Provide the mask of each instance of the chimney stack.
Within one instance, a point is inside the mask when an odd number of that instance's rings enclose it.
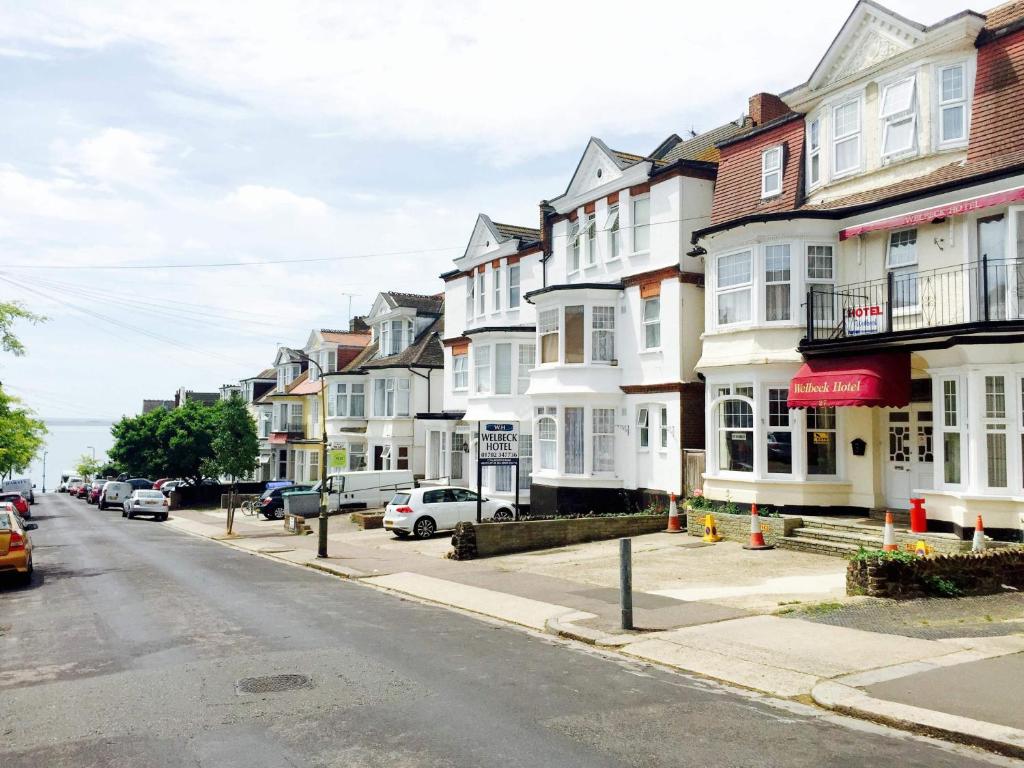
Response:
[[[792,110],[776,95],[762,92],[750,97],[748,111],[754,126],[756,127],[787,114]]]

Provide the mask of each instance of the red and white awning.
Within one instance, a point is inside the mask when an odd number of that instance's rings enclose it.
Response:
[[[791,381],[788,398],[788,408],[867,406],[865,407],[903,407],[909,404],[911,395],[911,372],[909,352],[890,352],[841,358],[817,358],[806,361]]]
[[[1024,186],[1009,190],[980,196],[960,201],[849,227],[840,231],[838,239],[843,240],[870,232],[906,228],[986,208],[1017,202],[1024,200]]]

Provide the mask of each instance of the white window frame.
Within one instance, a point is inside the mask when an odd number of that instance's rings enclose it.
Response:
[[[478,271],[476,276],[477,282],[476,294],[478,303],[477,310],[477,315],[482,316],[486,314],[486,287],[485,278],[486,274],[485,271]]]
[[[638,406],[636,413],[637,437],[637,447],[639,452],[646,452],[650,450],[650,406]]]
[[[917,136],[917,81],[916,74],[899,78],[880,86],[879,113],[881,123],[880,140],[880,154],[883,162],[889,161],[916,154],[918,145]],[[895,147],[887,152],[886,148],[891,129],[901,124],[910,124],[909,143],[903,146]],[[895,89],[909,84],[910,90],[909,97],[905,103],[886,108],[886,101],[890,93]]]
[[[763,150],[761,157],[761,198],[768,198],[777,196],[782,193],[784,147],[780,144]],[[773,186],[769,185],[774,178]]]
[[[412,415],[411,392],[411,381],[407,378],[397,378],[395,411],[397,417],[408,417]]]
[[[752,322],[754,318],[754,302],[753,287],[754,265],[754,248],[751,246],[746,248],[721,254],[715,260],[715,270],[714,274],[715,288],[715,323],[717,327],[741,326]],[[748,269],[748,279],[744,282],[733,283],[723,287],[721,286],[720,275],[721,262],[726,259],[737,257],[746,254]],[[747,318],[729,321],[723,321],[721,317],[720,300],[723,295],[746,293],[747,299]]]
[[[905,274],[917,274],[919,264],[917,252],[918,231],[916,227],[890,231],[886,243],[886,267],[887,273],[892,273],[896,279]],[[892,259],[894,239],[898,236],[908,235],[913,232],[913,260],[899,263],[893,263]],[[896,304],[894,295],[894,304],[891,309],[895,316],[919,313],[921,309],[920,304],[920,285],[914,284],[914,303]],[[894,285],[894,293],[901,293],[900,288]]]
[[[603,408],[596,407],[591,409],[592,434],[592,474],[609,474],[615,472],[615,419],[616,411],[615,407]]]
[[[1014,474],[1011,462],[1014,452],[1011,442],[1010,415],[1016,392],[1013,385],[1018,379],[1002,370],[985,371],[981,377],[981,383],[983,439],[981,443],[983,460],[981,465],[983,474],[984,489],[999,493],[1010,493]],[[1004,473],[1005,485],[991,485],[991,471],[989,449],[989,436],[1003,436],[1005,463]],[[991,407],[989,388],[989,379],[1001,379],[1003,384],[1002,399],[1002,415],[998,415]],[[992,393],[991,397],[996,397],[997,393]]]
[[[320,450],[316,450],[309,452],[308,471],[309,482],[318,482],[320,478],[319,463],[320,465]]]
[[[491,363],[490,346],[481,344],[472,344],[474,378],[474,390],[476,394],[490,394],[492,390],[491,383]]]
[[[863,163],[862,140],[863,120],[862,111],[862,101],[859,95],[837,103],[831,107],[831,124],[832,130],[831,140],[830,159],[831,179],[839,179],[860,172]],[[837,130],[836,114],[842,109],[852,104],[856,106],[856,128],[840,135]],[[837,160],[837,150],[839,146],[851,141],[856,141],[856,162],[848,168],[840,169]]]
[[[492,279],[493,303],[492,312],[500,312],[502,308],[502,268],[499,266],[492,269]]]
[[[493,366],[494,370],[493,395],[509,395],[513,394],[514,385],[513,380],[512,356],[514,345],[509,342],[502,342],[494,344]],[[501,391],[502,377],[501,365],[503,356],[508,368],[505,372],[505,380],[507,383],[507,391]]]
[[[815,116],[807,122],[806,142],[807,146],[807,161],[806,176],[808,180],[808,187],[812,189],[821,185],[825,176],[821,149],[822,141],[822,121],[820,116]],[[814,159],[817,159],[817,176],[814,175]]]
[[[383,418],[387,416],[386,411],[386,381],[382,378],[373,380],[373,416],[376,418]]]
[[[561,359],[561,312],[559,308],[550,308],[537,312],[537,345],[538,353],[537,358],[540,365],[551,365],[558,364]],[[543,352],[545,336],[555,336],[555,359],[545,361]]]
[[[537,435],[538,449],[536,456],[536,468],[541,471],[556,472],[558,461],[558,430],[557,409],[553,406],[538,406],[536,412],[535,434]],[[545,455],[550,450],[550,466],[544,466]],[[551,436],[545,437],[545,428],[549,428]]]
[[[578,218],[568,221],[567,230],[567,248],[568,254],[567,263],[569,275],[579,272],[581,268],[581,250],[580,223]]]
[[[590,307],[591,327],[591,363],[609,364],[616,359],[615,338],[615,326],[616,306],[601,305]],[[599,358],[598,350],[603,346],[609,351]]]
[[[521,289],[520,285],[521,275],[521,268],[519,263],[509,265],[508,288],[508,309],[515,309],[520,306],[521,298]]]
[[[650,194],[646,194],[630,199],[632,218],[632,251],[634,255],[650,252],[651,220]],[[646,215],[643,222],[637,214],[637,205],[646,207]],[[638,242],[642,240],[646,241],[638,246]]]
[[[592,213],[587,215],[585,226],[583,230],[586,245],[585,252],[585,266],[590,267],[595,266],[597,262],[597,235],[596,214]]]
[[[935,108],[934,112],[936,145],[937,149],[944,149],[964,146],[968,143],[972,88],[969,78],[970,72],[967,61],[956,61],[937,65],[935,72]],[[961,97],[943,100],[942,87],[942,78],[944,71],[960,69],[962,80],[962,90]],[[963,129],[962,136],[950,139],[943,136],[944,125],[943,115],[946,110],[958,108],[963,111],[962,125]]]
[[[796,472],[796,464],[798,447],[794,442],[796,415],[794,409],[786,408],[786,415],[787,423],[783,425],[773,424],[772,403],[771,394],[773,390],[784,392],[784,402],[788,397],[789,385],[783,381],[776,383],[769,383],[764,386],[765,418],[764,455],[764,475],[768,477],[793,477]],[[790,469],[789,473],[769,471],[770,464],[768,460],[768,433],[781,433],[790,434]]]
[[[618,203],[608,207],[608,214],[605,225],[605,229],[608,234],[608,261],[614,261],[619,259],[621,255],[621,244],[620,209]]]
[[[351,382],[349,390],[348,412],[348,416],[354,418],[365,418],[366,414],[365,403],[365,382]],[[356,402],[360,404],[356,409]]]
[[[519,345],[517,356],[517,390],[518,394],[523,395],[527,392],[530,382],[530,371],[536,366],[536,346],[524,343]]]
[[[792,243],[771,243],[764,246],[761,269],[763,277],[763,306],[761,311],[764,322],[769,325],[781,323],[792,323],[794,315],[793,308],[794,288],[793,253],[794,249]],[[768,315],[769,305],[768,296],[769,288],[776,286],[789,286],[789,298],[786,308],[786,317],[770,319]],[[786,279],[769,279],[769,256],[771,249],[784,249],[786,265],[785,269]],[[776,269],[771,272],[782,272],[782,269]]]
[[[587,430],[586,426],[587,409],[581,405],[579,406],[562,406],[563,460],[563,473],[567,475],[580,476],[586,474],[586,436]],[[578,443],[570,441],[569,430],[570,421],[569,416],[569,411],[579,414],[579,420],[580,434]],[[570,464],[579,468],[579,471],[570,471]],[[578,454],[573,450],[578,448]]]
[[[474,274],[470,274],[467,281],[466,306],[467,321],[471,319],[475,316],[475,287],[476,283]]]
[[[659,451],[664,452],[668,450],[669,435],[668,412],[668,407],[662,404],[659,408]]]
[[[959,490],[968,487],[968,454],[970,450],[969,437],[966,432],[967,377],[958,376],[933,377],[933,390],[936,401],[934,411],[936,417],[933,421],[935,435],[936,481],[938,488]],[[957,435],[959,446],[958,482],[947,481],[945,472],[947,463],[946,435]],[[947,385],[952,385],[952,393],[947,392]]]
[[[642,313],[641,317],[642,325],[642,351],[653,351],[661,349],[662,344],[661,323],[661,304],[660,295],[646,298],[642,300]],[[649,345],[649,331],[656,331],[658,337],[656,345]],[[657,311],[652,318],[648,316],[648,307],[657,305]]]
[[[453,355],[453,377],[452,382],[453,390],[458,391],[464,391],[468,389],[469,383],[469,357],[468,352],[464,354],[457,354]]]
[[[804,253],[804,278],[805,296],[816,286],[826,286],[829,290],[828,295],[834,296],[836,280],[836,252],[837,248],[834,243],[820,242],[806,242],[803,249]],[[812,248],[828,248],[831,267],[831,278],[827,278],[811,275],[810,252]],[[832,323],[837,322],[837,310],[834,299],[830,314]]]

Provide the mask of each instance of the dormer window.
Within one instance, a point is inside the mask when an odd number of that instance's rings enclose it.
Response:
[[[967,92],[965,63],[941,67],[938,71],[938,125],[940,146],[962,144],[967,139]]]
[[[861,136],[860,103],[859,99],[854,99],[834,107],[833,112],[832,166],[834,178],[854,172],[860,168],[860,140]]]
[[[781,145],[767,149],[762,152],[761,175],[761,193],[762,199],[780,194],[782,179],[782,163],[783,149]]]
[[[399,354],[411,345],[413,337],[413,327],[411,322],[406,320],[393,320],[380,322],[379,331],[380,346],[379,351],[379,357],[387,357]]]
[[[882,149],[882,159],[891,158],[913,152],[916,146],[916,129],[917,125],[916,102],[916,78],[910,77],[886,85],[882,91],[880,114],[883,126]]]

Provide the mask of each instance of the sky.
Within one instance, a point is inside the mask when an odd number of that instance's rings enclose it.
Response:
[[[0,1],[0,300],[20,299],[47,322],[17,327],[29,355],[0,358],[1,384],[46,418],[115,418],[140,411],[143,398],[171,398],[179,386],[208,392],[269,367],[279,344],[302,346],[313,328],[345,328],[350,312],[364,314],[380,289],[434,294],[444,287],[437,278],[464,249],[479,211],[501,222],[535,226],[538,201],[562,194],[590,135],[617,149],[646,154],[671,133],[706,130],[741,116],[753,92],[779,92],[805,81],[852,8],[853,2],[719,0],[715,2],[452,2],[163,0],[156,2]],[[895,0],[892,9],[924,24],[963,10],[962,0]]]

